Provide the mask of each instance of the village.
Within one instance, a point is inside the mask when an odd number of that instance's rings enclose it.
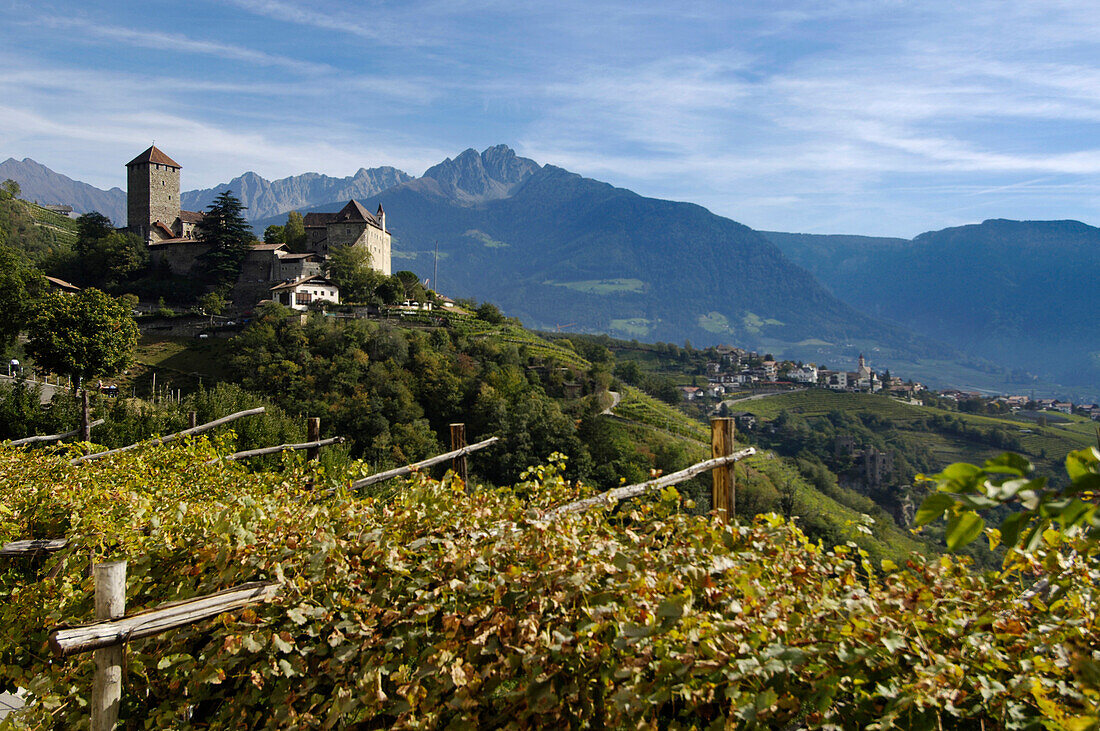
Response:
[[[924,384],[893,375],[888,371],[879,373],[870,368],[863,354],[859,355],[855,371],[829,369],[815,364],[789,360],[776,360],[772,356],[728,345],[720,345],[713,349],[717,357],[706,362],[707,386],[691,385],[679,386],[686,401],[713,401],[716,412],[722,403],[729,405],[741,400],[797,389],[818,388],[841,392],[882,393],[908,403],[918,404],[935,399],[958,410],[990,413],[1047,412],[1081,415],[1100,422],[1100,404],[1079,404],[1052,398],[1036,398],[1032,395],[1000,395],[955,389],[930,390]],[[750,412],[737,411],[729,413],[751,428],[756,420]]]

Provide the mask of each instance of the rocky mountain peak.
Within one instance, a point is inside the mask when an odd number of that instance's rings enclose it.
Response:
[[[520,157],[506,145],[496,145],[480,153],[470,147],[453,159],[449,158],[427,170],[423,176],[435,180],[444,194],[464,203],[478,203],[510,197],[514,190],[540,167],[532,160]]]

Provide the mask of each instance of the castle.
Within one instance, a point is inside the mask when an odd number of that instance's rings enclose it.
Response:
[[[149,245],[170,240],[193,240],[195,226],[202,218],[202,213],[182,210],[180,204],[180,165],[156,147],[152,146],[127,163],[127,230],[137,234]]]
[[[256,243],[243,262],[241,274],[232,294],[237,304],[250,304],[271,297],[293,307],[302,307],[313,296],[330,296],[335,287],[321,276],[321,265],[331,252],[341,246],[364,247],[370,254],[371,266],[387,275],[391,274],[391,236],[386,227],[386,216],[381,204],[374,215],[353,199],[336,213],[307,213],[303,219],[306,230],[306,251],[295,253],[282,244]],[[149,248],[152,263],[179,275],[190,275],[209,247],[197,238],[196,229],[203,219],[203,213],[183,210],[180,201],[180,165],[154,145],[127,163],[127,230],[139,235]]]

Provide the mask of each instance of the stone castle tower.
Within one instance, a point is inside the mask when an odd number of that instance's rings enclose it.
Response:
[[[127,227],[148,242],[155,238],[154,229],[158,222],[171,232],[181,215],[180,200],[180,165],[154,146],[152,146],[127,163]]]

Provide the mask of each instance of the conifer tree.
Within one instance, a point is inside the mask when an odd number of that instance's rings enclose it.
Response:
[[[232,191],[225,191],[218,196],[205,212],[202,220],[197,227],[198,239],[210,245],[211,249],[202,257],[209,279],[215,284],[233,284],[239,275],[241,264],[255,239],[250,226],[241,214],[246,208],[237,197],[232,195]]]

